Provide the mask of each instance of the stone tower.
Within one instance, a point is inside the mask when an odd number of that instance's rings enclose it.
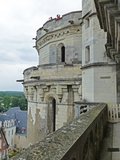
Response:
[[[106,39],[106,35],[103,30],[100,29],[100,27],[95,8],[94,1],[95,0],[83,0],[82,3],[82,16],[83,20],[82,31],[82,96],[84,100],[91,102],[101,102],[112,103],[116,103],[117,100],[116,95],[116,91],[117,89],[115,83],[116,85],[116,67],[115,63],[114,63],[107,58],[105,49]]]
[[[82,95],[81,94],[81,73],[82,49],[82,29],[80,25],[81,18],[82,14],[81,11],[77,11],[66,14],[61,17],[59,15],[54,19],[50,18],[50,20],[45,23],[42,28],[38,29],[36,39],[36,48],[38,53],[39,59],[39,64],[37,67],[33,67],[29,68],[24,71],[24,90],[26,97],[28,101],[28,141],[30,145],[44,138],[48,134],[56,130],[72,120],[74,117],[74,102],[80,100]]]

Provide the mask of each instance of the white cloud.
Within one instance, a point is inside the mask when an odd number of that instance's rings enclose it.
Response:
[[[51,16],[54,17],[58,14],[62,15],[72,11],[79,10],[81,9],[81,0],[72,1],[68,0],[60,0],[62,1],[54,0],[19,0],[21,1],[13,0],[0,0],[0,76],[2,77],[0,80],[0,90],[18,90],[22,88],[23,87],[19,87],[19,86],[16,82],[17,77],[22,77],[22,73],[24,69],[33,65],[38,65],[38,61],[37,52],[34,48],[33,50],[34,42],[33,40],[32,42],[32,38],[36,36],[36,30],[40,28]],[[8,84],[8,80],[9,78],[9,82]]]
[[[23,79],[23,70],[28,67],[30,67],[30,65],[16,64],[1,64],[0,67],[0,90],[23,90],[23,87],[21,83],[17,83],[16,80]]]

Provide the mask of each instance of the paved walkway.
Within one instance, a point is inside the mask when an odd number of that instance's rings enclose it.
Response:
[[[99,160],[120,160],[120,122],[118,123],[109,123],[108,126],[106,133],[106,135],[103,142],[103,146],[101,148],[101,152]]]

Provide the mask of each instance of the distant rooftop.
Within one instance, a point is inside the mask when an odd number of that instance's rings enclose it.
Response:
[[[5,113],[0,115],[0,121],[4,122],[5,120],[9,120],[14,119],[16,122],[17,133],[23,134],[24,133],[25,134],[27,130],[27,111],[23,111],[19,108],[21,107],[15,107],[11,108],[6,112]]]

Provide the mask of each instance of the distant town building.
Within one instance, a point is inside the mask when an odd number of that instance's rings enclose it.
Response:
[[[17,138],[18,136],[22,136],[22,138],[25,137],[26,139],[27,125],[27,111],[21,111],[19,107],[15,107],[8,110],[8,111],[3,114],[0,115],[0,121],[1,127],[2,127],[6,138],[9,145],[9,148],[12,148],[17,147]],[[20,145],[19,146],[20,148]]]
[[[0,121],[2,124],[2,126],[4,130],[5,136],[9,145],[9,147],[13,147],[14,145],[14,139],[16,131],[15,119],[9,116],[10,115],[3,114],[1,115],[0,116]]]
[[[15,119],[16,133],[19,134],[26,134],[27,130],[27,111],[23,111],[19,108],[21,107],[14,107],[10,109],[5,113],[5,114],[9,116],[14,119]]]

